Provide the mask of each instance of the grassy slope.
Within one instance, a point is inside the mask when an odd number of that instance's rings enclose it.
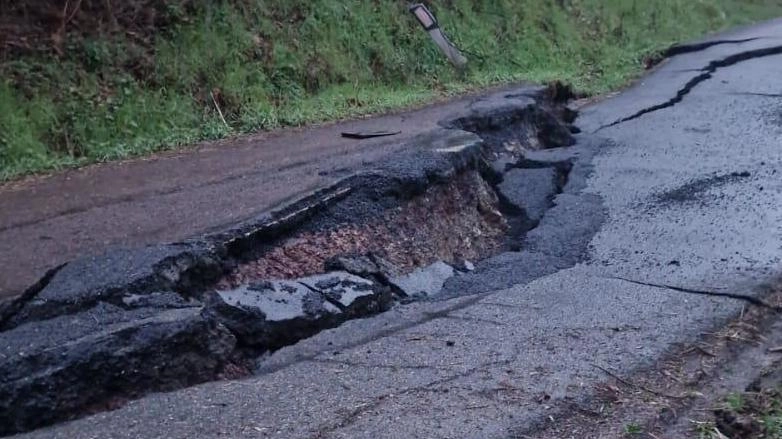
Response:
[[[594,94],[621,86],[643,70],[643,58],[672,43],[726,27],[782,15],[782,0],[449,0],[430,2],[443,27],[456,43],[468,52],[471,66],[465,76],[455,75],[406,10],[406,0],[234,0],[204,3],[185,12],[172,6],[165,12],[173,17],[148,45],[137,45],[124,34],[67,39],[62,57],[27,55],[2,61],[0,69],[0,180],[38,171],[130,156],[231,134],[347,117],[400,107],[477,87],[517,80],[545,81],[558,79]],[[227,127],[216,112],[212,95],[225,115]]]

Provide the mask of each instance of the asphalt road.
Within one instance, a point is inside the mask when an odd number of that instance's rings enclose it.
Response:
[[[745,297],[759,297],[762,284],[779,275],[782,238],[782,74],[782,19],[719,37],[732,39],[759,38],[742,44],[722,44],[674,57],[624,93],[585,109],[577,123],[589,136],[603,138],[573,148],[593,148],[590,168],[571,178],[556,207],[599,203],[605,213],[599,232],[587,242],[588,258],[580,264],[499,290],[444,301],[411,304],[370,319],[356,320],[284,349],[260,362],[261,374],[244,380],[211,383],[175,392],[148,396],[120,409],[21,436],[35,438],[149,438],[230,437],[267,438],[519,438],[588,401],[596,385],[609,379],[600,368],[624,375],[652,364],[673,346],[694,341],[700,333],[714,330],[748,304]],[[553,208],[542,219],[541,226],[579,231],[583,218],[577,212]],[[513,257],[496,259],[491,269],[479,268],[489,282],[501,272],[516,269]],[[687,293],[663,285],[710,291],[716,294]],[[555,241],[547,251],[562,250],[568,243]]]

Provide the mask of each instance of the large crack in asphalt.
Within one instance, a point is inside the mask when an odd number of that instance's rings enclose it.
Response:
[[[0,308],[0,377],[0,435],[21,432],[115,407],[149,392],[174,390],[210,380],[232,378],[271,371],[262,366],[253,371],[256,357],[350,320],[380,313],[399,303],[473,295],[441,312],[424,315],[425,320],[444,318],[449,312],[472,305],[485,296],[483,289],[454,288],[454,281],[488,274],[481,260],[524,254],[516,272],[528,272],[527,281],[576,262],[583,248],[575,245],[566,256],[548,251],[570,237],[555,233],[557,219],[573,213],[595,144],[583,138],[577,146],[571,116],[546,97],[508,96],[501,106],[476,101],[466,116],[443,122],[442,127],[414,141],[423,146],[393,157],[376,170],[357,174],[250,221],[186,242],[110,252],[102,256],[73,261],[53,270],[20,298]],[[421,323],[420,319],[371,336],[376,339]],[[596,231],[594,223],[589,230],[576,230],[579,242]],[[253,263],[266,268],[255,273],[241,270]],[[549,233],[557,234],[550,248],[541,244]],[[524,280],[513,277],[501,280],[508,286]]]
[[[692,53],[702,51],[715,46],[730,44],[741,44],[754,41],[761,39],[761,37],[751,37],[753,38],[735,39],[722,39],[705,41],[705,42],[685,44],[678,44],[671,46],[662,53],[663,58],[668,58],[679,55]]]
[[[782,54],[782,46],[774,46],[737,53],[719,60],[712,61],[706,66],[700,69],[700,74],[691,79],[681,88],[677,92],[675,96],[665,102],[642,109],[631,115],[601,126],[592,133],[596,133],[604,129],[618,125],[641,117],[647,114],[672,107],[680,102],[700,84],[712,78],[714,73],[720,69],[753,59]]]
[[[452,387],[443,388],[442,386],[473,375],[482,371],[496,367],[511,365],[521,354],[518,348],[514,347],[512,352],[506,358],[498,360],[484,362],[461,372],[455,373],[419,386],[413,386],[402,389],[393,393],[383,394],[372,398],[371,401],[360,406],[356,409],[345,415],[340,416],[340,419],[335,422],[325,423],[318,427],[315,433],[309,437],[313,439],[321,438],[329,433],[345,428],[359,421],[361,414],[378,408],[392,398],[398,398],[419,393],[448,393]],[[373,366],[361,366],[364,367],[375,367]]]

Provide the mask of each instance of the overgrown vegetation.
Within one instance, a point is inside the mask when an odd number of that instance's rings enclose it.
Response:
[[[715,421],[694,422],[697,439],[782,439],[782,393],[779,388],[766,388],[756,392],[734,393],[725,397],[723,403],[714,410]]]
[[[0,1],[0,181],[39,171],[125,157],[233,134],[342,118],[402,107],[473,88],[517,80],[567,82],[588,93],[599,93],[621,86],[644,69],[644,59],[672,43],[726,27],[782,14],[781,0],[446,0],[428,2],[453,40],[466,51],[471,64],[463,76],[453,72],[409,14],[405,0],[128,0],[120,3],[101,0],[37,0],[21,2]]]

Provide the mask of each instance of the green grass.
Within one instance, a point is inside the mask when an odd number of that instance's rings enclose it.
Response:
[[[778,387],[775,391],[766,391],[768,398],[762,409],[758,409],[755,411],[760,413],[761,417],[760,421],[765,435],[763,439],[782,439],[782,393]]]
[[[731,393],[725,396],[714,412],[722,421],[715,419],[699,422],[693,421],[695,437],[699,439],[724,439],[728,437],[738,439],[748,438],[759,439],[782,439],[782,390],[778,387],[769,387],[757,392]]]
[[[782,15],[780,0],[457,0],[430,2],[444,29],[468,54],[470,68],[463,75],[454,72],[406,10],[407,1],[329,0],[237,0],[199,3],[187,10],[169,4],[163,12],[170,23],[157,31],[151,44],[139,44],[121,33],[87,36],[77,32],[66,37],[64,55],[57,57],[33,52],[0,62],[0,181],[25,174],[133,156],[229,135],[357,116],[411,105],[481,87],[521,80],[540,82],[560,80],[588,93],[600,93],[622,86],[643,71],[643,59],[673,43],[727,27]],[[213,95],[225,117],[226,127],[215,108]]]
[[[731,410],[735,411],[739,411],[743,409],[744,405],[744,396],[740,393],[730,393],[725,399],[726,404]]]
[[[642,427],[638,424],[634,423],[630,423],[630,424],[625,425],[624,432],[625,432],[625,436],[632,437],[638,436],[642,434],[643,432],[643,427]]]

